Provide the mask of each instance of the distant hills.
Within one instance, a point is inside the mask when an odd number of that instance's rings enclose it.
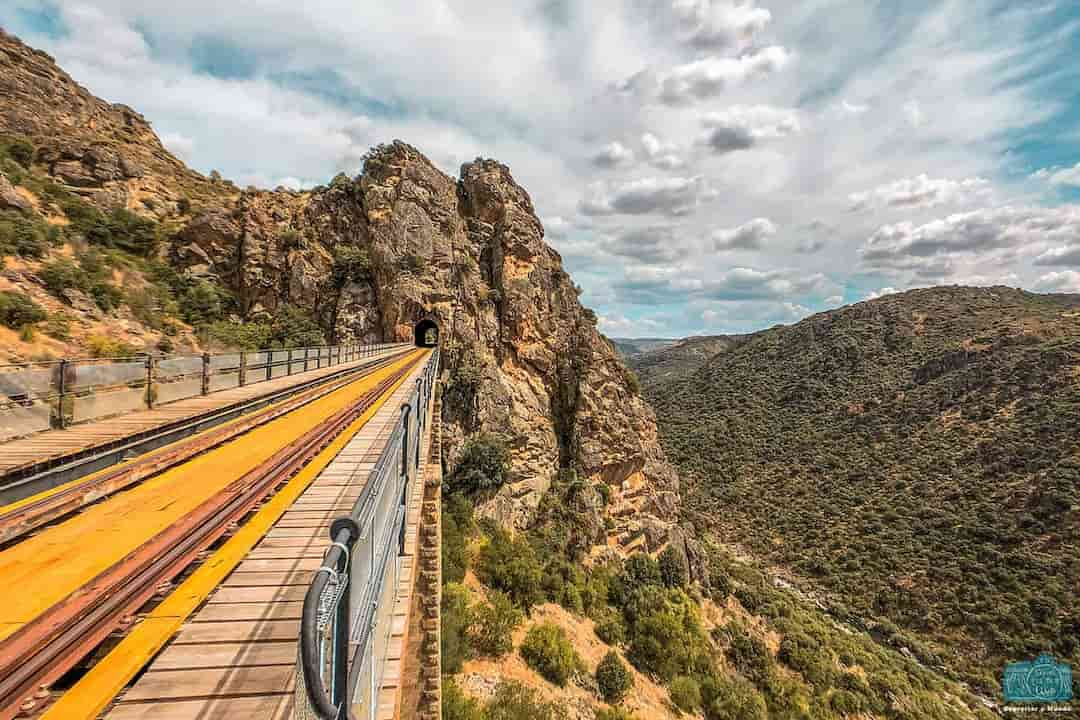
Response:
[[[800,322],[741,337],[695,338],[629,358],[659,418],[663,446],[683,474],[687,512],[700,526],[830,599],[835,610],[863,620],[882,638],[902,643],[928,664],[943,667],[985,689],[993,689],[1005,663],[1048,651],[1080,667],[1080,310],[1080,295],[1038,295],[1008,288],[939,287],[892,295],[812,316]]]

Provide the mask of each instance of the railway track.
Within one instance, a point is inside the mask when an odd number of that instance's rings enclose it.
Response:
[[[0,548],[34,530],[80,509],[85,506],[131,486],[255,428],[293,411],[399,359],[395,356],[389,356],[348,374],[337,376],[323,383],[302,391],[278,403],[265,407],[231,422],[149,452],[115,468],[92,474],[86,478],[63,485],[58,490],[0,508]]]
[[[8,720],[33,709],[36,696],[75,666],[114,631],[129,627],[135,614],[158,590],[198,560],[200,554],[223,536],[300,469],[423,360],[424,354],[419,352],[352,402],[318,423],[204,501],[162,531],[143,540],[137,548],[18,628],[0,643],[0,720]]]

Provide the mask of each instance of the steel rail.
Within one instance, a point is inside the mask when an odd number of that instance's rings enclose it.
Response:
[[[76,665],[114,630],[125,626],[124,621],[155,595],[161,583],[169,582],[283,482],[287,481],[423,359],[420,355],[349,406],[336,413],[238,479],[177,522],[27,624],[0,644],[0,720],[9,720],[17,715],[22,702],[40,688],[55,681]]]
[[[74,483],[59,491],[0,514],[0,545],[8,543],[43,525],[80,509],[86,505],[136,484],[253,429],[306,405],[399,359],[401,355],[392,355],[334,376],[304,389],[280,403],[262,408],[236,422],[218,426],[211,431],[146,454],[112,471]]]

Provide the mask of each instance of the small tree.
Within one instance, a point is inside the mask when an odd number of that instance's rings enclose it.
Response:
[[[674,705],[683,712],[694,713],[701,707],[702,699],[700,684],[694,678],[686,676],[675,677],[669,687],[669,694]]]
[[[658,561],[661,578],[665,586],[673,588],[685,588],[688,583],[688,571],[686,559],[684,553],[674,545],[670,544],[660,555]]]
[[[552,623],[544,622],[533,626],[526,635],[520,650],[521,655],[529,666],[547,680],[561,687],[565,686],[572,674],[582,668],[582,662],[563,630]]]
[[[447,491],[473,493],[497,488],[504,484],[510,470],[510,454],[504,439],[495,433],[482,432],[469,437],[465,442],[458,457],[457,466],[447,479]]]
[[[567,713],[564,706],[541,700],[537,691],[516,682],[504,681],[497,686],[494,696],[484,710],[484,720],[565,720]]]
[[[472,611],[474,620],[471,634],[472,644],[480,654],[496,658],[504,656],[513,650],[512,633],[524,618],[523,613],[514,605],[509,596],[502,592],[492,591],[490,595],[490,602],[478,604]]]
[[[634,685],[633,677],[626,665],[614,651],[609,651],[600,662],[596,671],[596,678],[601,694],[605,701],[611,704],[616,704],[622,700]]]
[[[47,315],[43,308],[28,296],[22,293],[9,291],[0,292],[0,323],[9,328],[18,329],[28,326],[46,319]]]

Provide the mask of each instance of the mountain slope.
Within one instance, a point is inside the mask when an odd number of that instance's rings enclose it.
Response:
[[[1080,577],[1080,296],[1036,295],[1012,289],[947,287],[912,291],[816,315],[797,324],[761,332],[708,360],[692,374],[645,384],[645,392],[658,412],[664,446],[687,480],[686,502],[693,517],[721,537],[825,591],[857,616],[886,618],[931,643],[917,650],[932,663],[940,661],[990,689],[1004,664],[1048,650],[1080,662],[1080,608],[1075,597]],[[894,628],[885,622],[878,630],[892,636]]]
[[[0,202],[8,186],[26,202],[0,205],[0,250],[21,244],[23,236],[41,237],[6,260],[0,290],[42,301],[46,310],[89,332],[90,319],[120,328],[133,316],[185,339],[191,326],[201,342],[247,347],[379,339],[411,341],[416,323],[435,321],[445,353],[444,453],[451,468],[467,435],[488,431],[501,435],[513,454],[509,482],[483,504],[485,513],[508,525],[527,526],[553,478],[570,470],[589,483],[609,485],[608,530],[626,545],[659,547],[678,508],[677,478],[660,451],[654,417],[610,343],[597,332],[595,315],[583,306],[558,254],[546,244],[529,196],[503,164],[482,158],[463,166],[457,179],[444,174],[416,149],[400,141],[371,149],[359,177],[340,176],[309,192],[240,190],[228,182],[191,171],[165,150],[147,122],[132,109],[95,98],[41,53],[0,31]],[[163,349],[158,335],[138,332],[144,343],[126,351]],[[27,321],[20,336],[49,332],[47,321]],[[62,351],[89,352],[81,330]],[[592,541],[607,542],[603,518],[595,517]],[[26,342],[15,351],[24,360],[39,349]],[[143,293],[138,299],[128,289],[136,280]],[[190,338],[179,347],[198,351]],[[120,273],[130,267],[135,281]]]

